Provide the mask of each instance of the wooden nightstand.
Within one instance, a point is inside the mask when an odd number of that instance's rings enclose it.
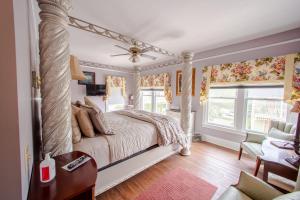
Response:
[[[54,157],[56,164],[56,175],[55,179],[48,183],[44,183],[40,182],[39,163],[34,164],[32,174],[28,198],[30,200],[60,200],[67,199],[76,200],[83,199],[87,200],[90,199],[94,199],[94,191],[95,183],[97,176],[97,166],[95,161],[93,158],[78,168],[71,172],[62,169],[62,166],[83,155],[88,155],[82,152],[76,151],[73,152]]]

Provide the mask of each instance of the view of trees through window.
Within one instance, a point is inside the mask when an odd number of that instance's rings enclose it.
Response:
[[[264,89],[258,88],[260,89],[247,89],[246,94],[246,107],[247,105],[246,112],[246,129],[258,132],[267,132],[268,130],[270,120],[274,120],[285,121],[287,113],[287,105],[283,101],[283,88],[262,88]]]
[[[250,131],[266,133],[268,129],[270,121],[273,120],[285,121],[287,116],[287,104],[283,100],[283,88],[281,87],[269,88],[255,88],[239,89],[225,88],[211,89],[209,95],[207,107],[207,123],[222,126],[234,128],[238,126]],[[241,110],[237,110],[237,104],[240,105],[239,108]],[[235,124],[237,123],[244,123],[242,124]],[[238,117],[241,120],[237,120]]]
[[[166,114],[167,107],[167,103],[165,99],[163,90],[143,90],[142,93],[142,109],[146,111],[159,113],[162,114]]]
[[[231,127],[234,127],[235,117],[234,119],[235,109],[236,96],[237,90],[235,89],[211,89],[209,94],[208,109],[208,123]]]

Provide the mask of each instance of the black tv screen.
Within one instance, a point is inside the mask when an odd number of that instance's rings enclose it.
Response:
[[[106,94],[106,85],[102,84],[87,84],[86,87],[86,95],[89,96],[105,96]]]

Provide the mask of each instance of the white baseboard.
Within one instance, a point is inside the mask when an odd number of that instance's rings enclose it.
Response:
[[[239,151],[240,145],[239,143],[235,142],[234,142],[220,138],[215,137],[208,135],[201,134],[201,138],[203,142],[204,141],[214,144],[227,148],[237,151]]]

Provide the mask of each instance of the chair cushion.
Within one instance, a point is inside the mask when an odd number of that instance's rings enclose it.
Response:
[[[286,133],[293,134],[295,134],[296,126],[292,125],[294,124],[288,123],[287,123],[279,121],[272,120],[270,123],[270,125],[269,129],[270,131],[273,126],[275,128]]]
[[[258,156],[264,155],[263,154],[261,150],[262,146],[262,145],[257,143],[247,142],[242,142],[242,144],[241,145],[244,150],[249,153],[249,155],[256,158]]]
[[[300,192],[293,192],[291,193],[287,193],[289,194],[282,195],[272,200],[300,200]]]
[[[294,141],[295,136],[296,135],[285,132],[279,130],[273,127],[274,128],[271,128],[268,134],[269,137],[271,137],[283,140]]]
[[[236,188],[232,186],[231,186],[217,199],[220,200],[251,200],[251,198],[242,192],[240,191]]]

